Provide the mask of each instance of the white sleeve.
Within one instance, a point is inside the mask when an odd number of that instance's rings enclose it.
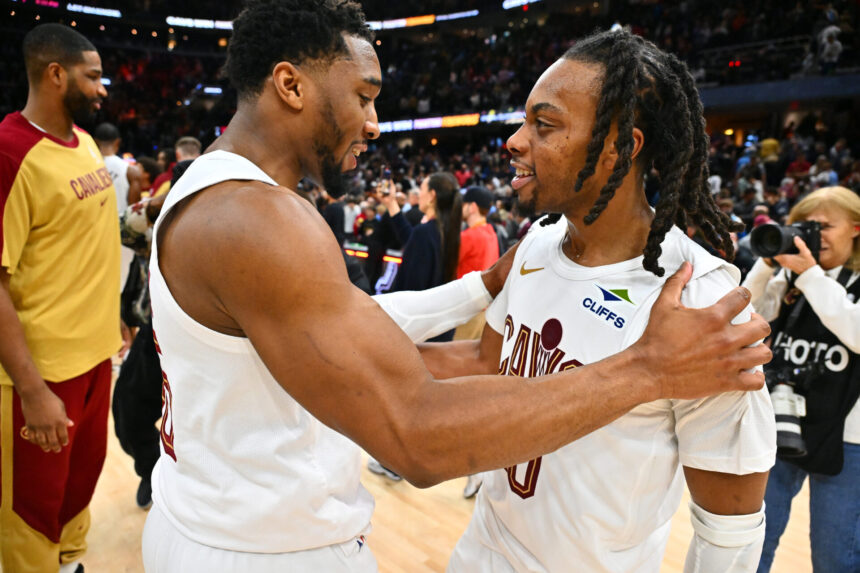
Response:
[[[802,293],[823,325],[854,353],[860,353],[860,301],[849,300],[846,289],[836,280],[827,276],[821,266],[815,265],[797,277],[795,284]],[[854,280],[860,280],[856,275]]]
[[[766,471],[774,465],[776,446],[775,419],[769,395],[766,388],[750,392],[730,392],[695,400],[672,400],[680,463],[684,466],[705,470],[740,475]],[[736,285],[730,274],[723,269],[718,269],[690,282],[682,293],[682,303],[689,307],[700,308],[711,305]],[[750,305],[732,321],[737,323],[749,321],[752,310]]]
[[[685,562],[684,573],[752,573],[758,568],[765,534],[765,516],[764,505],[759,512],[747,515],[718,515],[708,512],[691,500],[690,507],[694,536],[689,547]]]
[[[762,258],[759,258],[747,275],[742,286],[746,287],[751,293],[751,302],[756,311],[767,321],[772,321],[777,317],[787,286],[787,280],[784,272],[780,270],[775,276],[775,269],[767,265]]]
[[[513,268],[502,289],[487,309],[485,314],[487,325],[500,334],[504,334],[504,326],[507,315],[508,305],[508,294],[510,289],[511,275],[516,270]]]
[[[373,298],[388,315],[394,320],[413,342],[420,342],[445,332],[467,321],[486,307],[493,300],[483,282],[480,271],[465,274],[461,279],[424,291],[404,291],[373,296]]]

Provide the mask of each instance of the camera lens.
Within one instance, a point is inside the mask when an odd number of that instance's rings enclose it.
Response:
[[[799,236],[801,233],[797,228],[789,226],[782,226],[774,224],[766,224],[753,229],[750,235],[750,247],[753,253],[760,257],[771,257],[782,254],[789,254],[798,252],[793,242],[795,236]]]

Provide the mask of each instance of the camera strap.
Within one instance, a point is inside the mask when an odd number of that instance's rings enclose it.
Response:
[[[778,316],[770,324],[773,333],[791,330],[800,316],[807,302],[802,292],[794,286],[798,276],[795,272],[784,269],[788,278],[786,293],[783,297],[782,310]],[[853,272],[844,265],[836,279],[838,283],[847,288],[847,284]],[[787,308],[790,304],[791,310]]]
[[[788,279],[786,291],[783,297],[780,313],[770,324],[773,336],[780,332],[789,330],[794,326],[800,315],[806,302],[802,292],[794,286],[796,279],[798,275],[792,271],[784,269]]]

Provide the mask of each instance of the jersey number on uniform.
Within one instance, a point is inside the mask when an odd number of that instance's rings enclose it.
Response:
[[[176,455],[174,449],[174,438],[172,408],[172,393],[167,375],[162,368],[162,377],[163,381],[162,388],[162,418],[160,434],[164,452],[175,461],[177,461]],[[157,352],[161,358],[161,351],[154,329],[153,331],[153,338]]]
[[[537,481],[540,470],[542,457],[539,457],[526,463],[525,474],[522,482],[518,481],[517,476],[517,469],[519,466],[513,466],[506,468],[509,486],[512,491],[523,499],[526,499],[533,496],[536,490]]]
[[[535,330],[525,325],[521,324],[510,354],[500,363],[499,374],[512,376],[533,377],[568,370],[583,365],[580,361],[573,359],[563,362],[566,353],[559,348],[563,331],[561,323],[558,319],[551,318],[545,322],[541,329]],[[521,482],[517,476],[519,465],[506,468],[509,487],[515,494],[524,499],[534,496],[541,466],[542,456],[528,462],[525,466]],[[515,321],[510,314],[506,317],[503,335],[506,343],[512,339],[515,329]]]
[[[174,461],[178,461],[174,450],[174,439],[172,415],[172,393],[169,382],[166,375],[162,372],[163,376],[162,395],[163,406],[162,410],[161,439],[165,453],[171,457]]]

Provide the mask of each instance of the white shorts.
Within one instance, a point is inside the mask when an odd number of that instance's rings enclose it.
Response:
[[[470,522],[454,549],[445,572],[453,573],[547,573],[547,569],[516,540],[513,536],[500,522],[489,516],[493,511],[486,498],[479,492]],[[513,555],[514,546],[518,546],[517,554]]]
[[[375,558],[362,537],[337,545],[332,545],[304,551],[274,554],[239,552],[212,547],[195,542],[180,533],[154,503],[149,512],[143,532],[142,545],[143,562],[146,573],[255,573],[321,572],[332,573],[376,573],[378,569]]]
[[[515,569],[510,563],[505,556],[489,546],[485,541],[489,536],[487,529],[476,508],[466,530],[457,543],[447,565],[446,573],[515,573]]]

